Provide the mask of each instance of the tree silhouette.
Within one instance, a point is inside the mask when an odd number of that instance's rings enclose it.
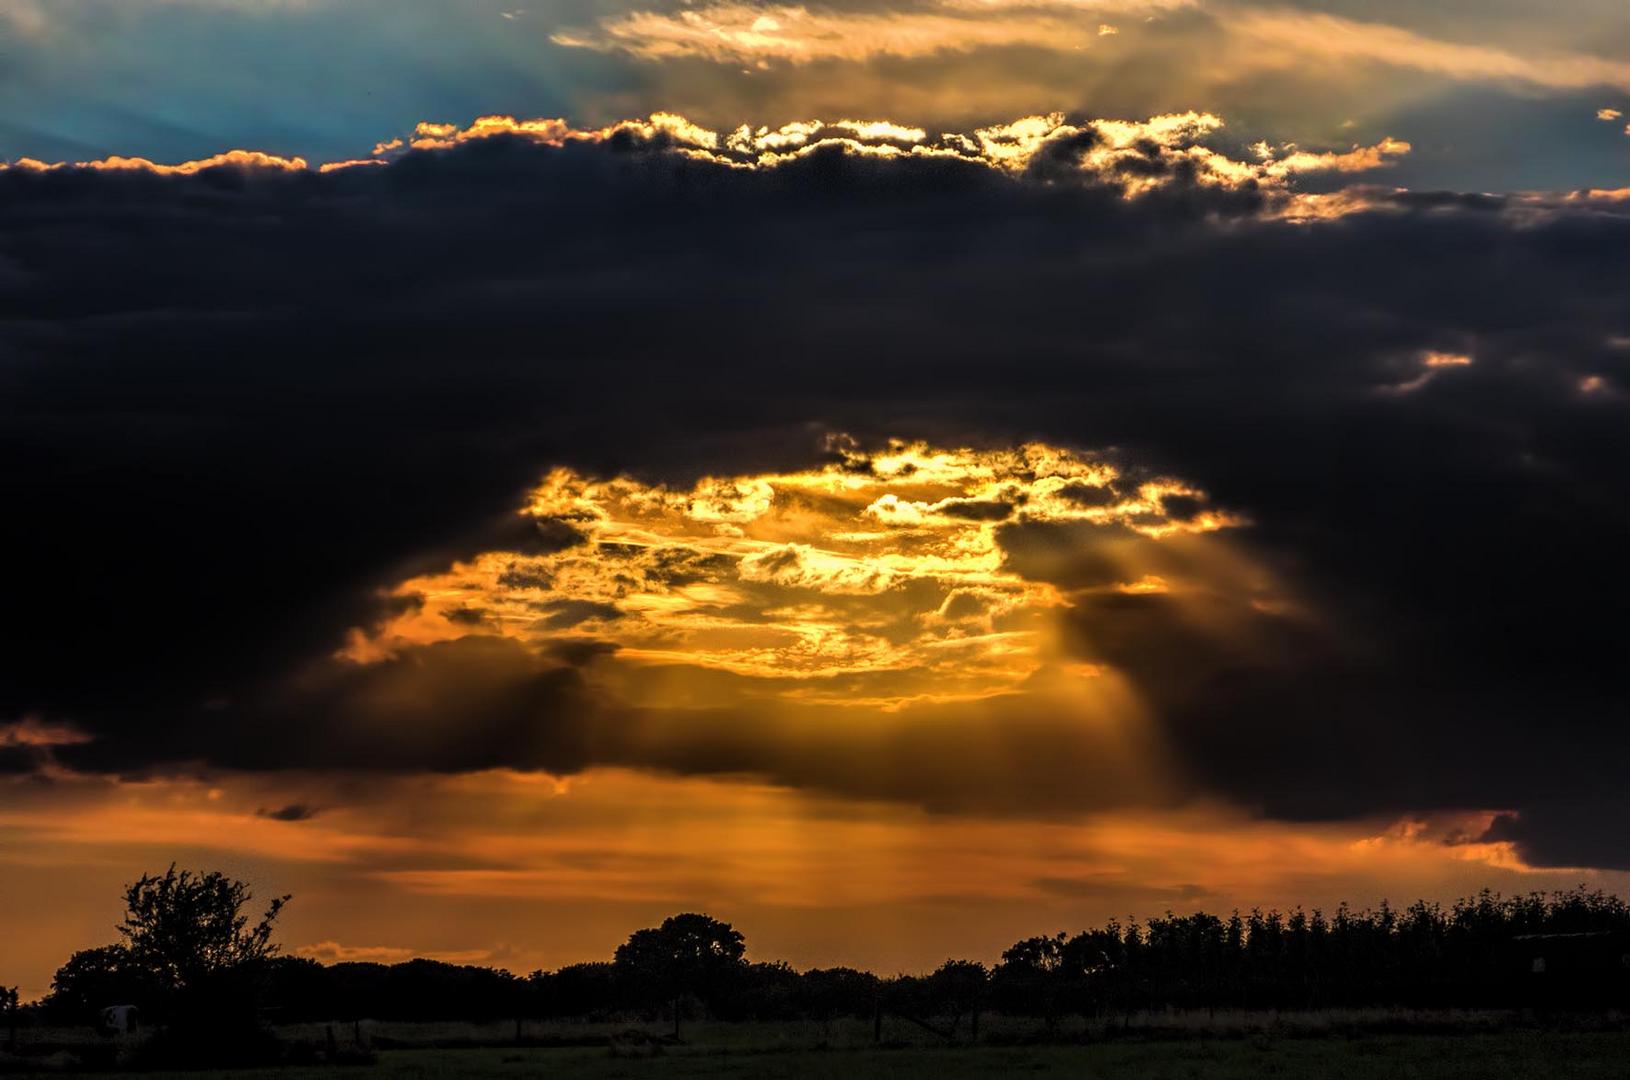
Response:
[[[17,1018],[20,1010],[19,988],[0,986],[0,1020],[3,1020],[7,1030],[7,1042],[8,1050],[15,1051]]]
[[[990,974],[982,963],[962,960],[947,960],[927,978],[927,986],[929,1001],[935,1013],[951,1017],[951,1030],[954,1034],[963,1016],[969,1016],[971,1021],[971,1038],[977,1042],[979,1035],[979,1018],[985,1004]]]
[[[128,949],[122,943],[74,952],[53,977],[52,992],[46,1002],[48,1009],[60,1019],[75,1022],[89,1022],[105,1006],[128,1003],[140,1007],[145,1015],[157,1013],[159,1003],[155,979],[135,964]]]
[[[640,929],[615,951],[614,968],[646,998],[673,1003],[674,1037],[678,1039],[680,1028],[681,1000],[685,994],[694,994],[706,1004],[714,1002],[742,972],[745,947],[743,936],[730,925],[702,914],[686,913],[666,918],[659,928]]]
[[[251,926],[248,888],[220,876],[171,872],[128,889],[125,943],[77,952],[58,970],[45,1012],[65,1021],[91,1020],[108,1004],[136,1004],[166,1031],[188,1030],[187,1044],[205,1045],[219,1031],[209,1065],[225,1060],[224,1045],[245,1045],[262,999],[273,1004],[280,1021],[365,1017],[401,1020],[613,1016],[629,1008],[673,1008],[676,1037],[690,997],[720,1020],[815,1020],[829,1041],[836,1017],[872,1017],[874,1038],[881,1038],[881,1017],[890,1012],[952,1039],[962,1018],[984,1010],[1043,1019],[1053,1032],[1062,1017],[1110,1018],[1106,1032],[1143,1010],[1220,1008],[1298,1010],[1354,1007],[1620,1009],[1630,1006],[1630,904],[1590,889],[1506,897],[1487,891],[1449,905],[1427,902],[1362,910],[1340,904],[1329,917],[1317,909],[1166,915],[1143,922],[1113,920],[1078,933],[1026,938],[1010,947],[988,977],[978,963],[950,961],[930,975],[883,978],[847,967],[799,972],[784,963],[746,963],[743,936],[728,924],[699,914],[682,914],[631,935],[610,963],[581,963],[519,979],[506,971],[420,960],[393,965],[349,962],[330,965],[271,955],[270,930],[282,899]]]
[[[1050,1032],[1056,1025],[1058,1003],[1064,975],[1063,966],[1066,935],[1061,932],[1051,936],[1037,936],[1022,940],[1003,952],[1002,961],[994,975],[996,989],[1005,1009],[1016,1012],[1030,1011],[1038,1004]]]
[[[244,908],[253,897],[248,885],[217,872],[197,875],[171,865],[163,876],[146,875],[126,888],[126,915],[119,928],[132,963],[152,976],[163,989],[181,994],[272,956],[278,948],[269,941],[274,923],[290,896],[274,897],[259,922],[251,926]]]
[[[270,940],[274,923],[290,897],[275,897],[255,923],[246,909],[253,898],[248,885],[218,872],[202,874],[177,870],[173,863],[163,875],[145,875],[125,889],[125,915],[118,927],[122,943],[76,952],[55,974],[52,992],[43,1004],[50,1014],[80,1022],[93,1020],[107,1005],[132,1004],[141,1007],[143,1019],[161,1024],[164,1030],[142,1048],[156,1064],[208,1066],[265,1062],[276,1055],[276,1040],[260,1025],[259,1010],[264,981],[273,974],[270,962],[278,950]],[[310,965],[295,965],[313,986]]]
[[[251,1063],[275,1052],[275,1043],[259,1025],[259,1004],[267,960],[277,951],[270,939],[273,923],[290,897],[274,897],[257,923],[252,923],[246,909],[252,897],[248,885],[218,872],[202,874],[176,870],[174,864],[161,876],[146,875],[125,889],[126,914],[118,928],[132,968],[152,985],[166,1029],[153,1052],[175,1064]]]

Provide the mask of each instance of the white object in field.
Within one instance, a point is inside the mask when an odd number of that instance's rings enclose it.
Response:
[[[139,1008],[133,1005],[114,1005],[102,1009],[100,1015],[101,1022],[100,1026],[103,1031],[118,1036],[134,1035],[139,1029]]]

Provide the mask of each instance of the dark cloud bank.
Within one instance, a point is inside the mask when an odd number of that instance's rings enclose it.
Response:
[[[698,736],[694,750],[645,756],[605,731],[577,673],[498,642],[431,647],[370,672],[341,672],[322,660],[377,612],[376,588],[498,542],[522,490],[551,463],[669,478],[807,462],[825,430],[986,443],[1032,438],[1104,448],[1194,481],[1254,522],[1241,541],[1315,607],[1328,633],[1308,635],[1267,617],[1240,642],[1195,636],[1161,595],[1085,599],[1074,611],[1083,658],[1111,661],[1143,690],[1197,787],[1292,820],[1453,807],[1510,808],[1495,829],[1537,863],[1629,867],[1624,612],[1630,608],[1630,409],[1630,216],[1611,202],[1391,195],[1338,222],[1275,221],[1263,193],[1171,182],[1137,201],[1055,166],[1018,179],[960,161],[863,159],[828,150],[772,170],[729,170],[630,140],[557,149],[500,138],[325,175],[222,168],[187,176],[77,171],[0,173],[0,491],[8,598],[0,718],[74,722],[96,738],[54,752],[77,767],[130,773],[190,760],[230,767],[574,768],[605,759],[700,771],[755,769],[826,787],[845,781]],[[1113,779],[1085,770],[1077,786],[1045,765],[1044,803],[1114,801]],[[965,778],[920,776],[858,787],[926,801]],[[1408,389],[1429,349],[1474,356]],[[0,765],[28,769],[41,752],[10,745]]]

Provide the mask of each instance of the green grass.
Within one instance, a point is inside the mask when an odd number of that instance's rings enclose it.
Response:
[[[1044,1026],[1040,1019],[987,1014],[981,1019],[981,1042],[998,1045],[1047,1041],[1104,1043],[1107,1034],[1156,1039],[1282,1037],[1291,1038],[1390,1033],[1457,1034],[1508,1031],[1523,1023],[1522,1015],[1513,1011],[1370,1008],[1284,1012],[1208,1011],[1139,1013],[1127,1018],[1085,1020],[1077,1016],[1061,1017],[1053,1040],[1043,1039]],[[872,1049],[873,1024],[870,1018],[844,1018],[828,1022],[802,1021],[747,1023],[688,1021],[683,1025],[684,1052],[746,1052]],[[516,1033],[515,1023],[364,1021],[355,1027],[349,1021],[332,1024],[339,1043],[350,1046],[356,1033],[383,1048],[441,1049],[512,1044]],[[563,1042],[601,1040],[632,1033],[661,1038],[672,1030],[669,1021],[642,1022],[625,1019],[607,1022],[559,1020],[522,1022],[521,1034],[524,1040]],[[933,1049],[944,1045],[938,1037],[898,1017],[886,1016],[882,1028],[883,1043]],[[319,1048],[326,1044],[326,1024],[304,1023],[277,1028],[283,1039]],[[1591,1019],[1592,1029],[1620,1026],[1617,1014]],[[964,1017],[957,1033],[965,1042],[970,1025]],[[948,1025],[948,1018],[936,1017],[934,1023]]]
[[[731,1039],[694,1038],[680,1046],[612,1051],[604,1047],[533,1048],[403,1049],[381,1051],[373,1065],[246,1070],[225,1074],[236,1080],[300,1080],[321,1076],[366,1080],[555,1077],[573,1080],[661,1080],[665,1078],[759,1078],[763,1080],[867,1080],[874,1077],[917,1077],[945,1080],[1044,1074],[1095,1080],[1482,1080],[1511,1077],[1538,1080],[1618,1080],[1630,1074],[1630,1033],[1531,1030],[1434,1034],[1252,1036],[1241,1038],[1128,1039],[1085,1045],[938,1047],[923,1045],[829,1049],[795,1047],[770,1031],[777,1025],[699,1025],[697,1036],[733,1034]],[[151,1080],[201,1080],[203,1073],[144,1073]]]
[[[1049,1074],[1095,1080],[1245,1080],[1271,1076],[1285,1080],[1486,1080],[1493,1077],[1550,1078],[1623,1078],[1630,1069],[1630,1039],[1622,1035],[1566,1035],[1523,1033],[1502,1035],[1429,1036],[1127,1043],[1078,1047],[959,1048],[780,1052],[762,1054],[677,1052],[641,1059],[617,1059],[602,1051],[410,1051],[386,1053],[371,1074],[394,1077],[515,1077],[540,1073],[589,1080],[708,1077],[783,1080],[867,1080],[874,1077],[923,1077],[935,1080]]]

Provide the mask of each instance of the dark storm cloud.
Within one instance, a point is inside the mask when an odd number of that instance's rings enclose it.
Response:
[[[45,765],[48,759],[39,748],[28,746],[0,745],[0,776],[26,774],[32,774]]]
[[[1312,225],[1273,220],[1262,192],[1212,189],[1179,171],[1142,199],[1069,176],[1055,155],[1046,174],[1016,179],[960,160],[869,160],[827,151],[770,171],[730,170],[631,143],[552,149],[500,138],[326,175],[221,168],[190,176],[75,172],[0,174],[0,475],[8,612],[0,716],[76,723],[96,740],[54,752],[76,766],[121,772],[198,759],[224,767],[575,768],[607,758],[678,770],[763,772],[791,782],[939,804],[954,775],[902,781],[793,759],[704,723],[691,740],[635,739],[627,725],[668,723],[636,712],[607,722],[619,739],[596,745],[600,701],[577,672],[496,642],[453,642],[366,669],[330,662],[349,628],[377,617],[379,588],[473,551],[513,544],[522,490],[552,463],[672,479],[808,462],[821,432],[999,443],[1030,437],[1103,448],[1184,477],[1254,522],[1243,540],[1318,612],[1317,626],[1242,608],[1237,640],[1202,635],[1162,596],[1082,595],[1071,615],[1081,657],[1113,663],[1143,691],[1193,783],[1284,818],[1320,818],[1448,807],[1511,809],[1501,828],[1537,863],[1630,866],[1619,764],[1630,750],[1622,660],[1630,543],[1630,370],[1630,221],[1613,201],[1375,194],[1371,210]],[[1035,785],[1044,804],[1097,802],[1063,772]],[[1010,530],[1005,544],[1045,572],[1048,537]],[[1469,355],[1468,366],[1424,368],[1427,351]],[[527,538],[541,552],[579,542],[563,531]],[[1099,579],[1076,566],[1070,589]]]
[[[589,686],[577,669],[548,662],[514,639],[476,635],[403,650],[397,657],[367,665],[325,665],[260,700],[185,717],[161,730],[118,728],[91,742],[58,749],[63,764],[87,770],[117,770],[132,761],[202,762],[240,770],[337,769],[361,772],[457,772],[506,767],[574,774],[591,765],[621,765],[682,775],[751,776],[843,796],[913,802],[936,811],[1031,815],[1170,802],[1171,791],[1150,776],[1111,726],[1089,724],[1042,698],[1015,694],[998,701],[996,710],[975,703],[909,707],[883,723],[873,708],[836,705],[787,709],[764,704],[719,708],[631,707],[615,704]],[[291,822],[310,816],[298,805],[262,814]]]
[[[509,766],[576,772],[591,762],[586,743],[602,710],[574,668],[543,663],[527,649],[507,639],[476,635],[405,651],[400,657],[376,664],[315,664],[277,688],[240,704],[216,704],[180,713],[163,723],[124,724],[102,730],[96,740],[58,750],[57,758],[75,768],[115,772],[132,763],[193,762],[252,770],[299,768],[458,772]]]
[[[576,600],[556,600],[542,602],[538,609],[543,613],[538,621],[542,629],[554,630],[571,628],[590,620],[618,619],[622,614],[613,604]]]

